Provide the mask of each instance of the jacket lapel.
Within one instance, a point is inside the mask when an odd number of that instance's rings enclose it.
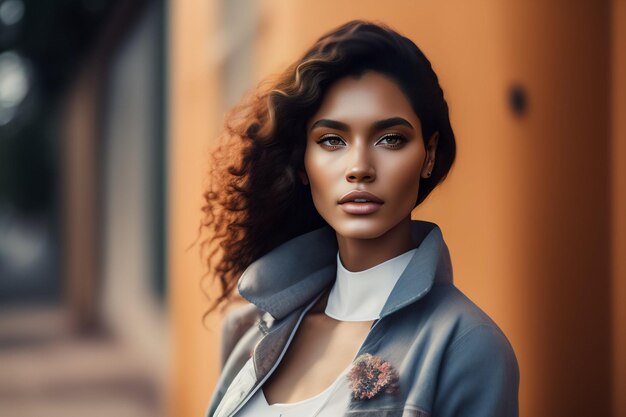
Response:
[[[239,294],[275,319],[281,320],[294,311],[307,304],[309,300],[333,282],[336,277],[336,256],[338,248],[335,232],[329,225],[299,236],[284,243],[249,265],[240,278],[238,284]],[[418,249],[399,278],[381,313],[382,318],[418,300],[426,294],[435,282],[452,282],[452,274],[449,253],[440,229],[435,223],[418,220],[411,220],[411,231],[413,239]]]
[[[281,356],[287,348],[305,314],[317,302],[323,291],[306,305],[294,311],[280,321],[274,321],[268,332],[257,343],[254,348],[251,357],[234,379],[221,401],[214,415],[216,417],[223,417],[230,416],[239,409],[268,377],[278,363]]]
[[[266,377],[279,358],[282,352],[285,348],[293,334],[303,312],[302,309],[297,310],[276,324],[256,345],[253,351],[254,365],[256,377],[259,381]]]

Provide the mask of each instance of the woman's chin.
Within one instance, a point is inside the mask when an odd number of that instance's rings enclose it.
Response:
[[[373,216],[360,215],[362,216],[353,216],[353,218],[340,220],[331,225],[337,234],[343,238],[360,239],[375,239],[386,233],[392,226],[389,222],[384,219],[372,217]]]

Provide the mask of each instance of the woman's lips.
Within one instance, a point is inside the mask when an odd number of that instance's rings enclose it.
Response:
[[[359,215],[364,214],[370,214],[379,210],[384,203],[384,201],[375,195],[364,190],[352,190],[341,198],[338,203],[344,211],[349,214],[355,214]]]
[[[340,204],[351,202],[355,202],[355,200],[366,200],[373,203],[383,204],[384,201],[375,195],[369,192],[362,190],[353,190],[343,196],[338,202]],[[361,202],[366,202],[364,201],[358,201]]]
[[[341,204],[340,203],[341,208],[348,214],[368,214],[373,213],[379,210],[382,204],[373,202],[346,202]]]

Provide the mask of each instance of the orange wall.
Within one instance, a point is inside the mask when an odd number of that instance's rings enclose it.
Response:
[[[624,184],[624,158],[612,157],[622,164],[611,171],[611,146],[625,151],[615,132],[611,142],[610,2],[570,2],[565,10],[559,2],[505,2],[486,0],[481,2],[414,0],[383,2],[375,0],[315,1],[261,0],[262,19],[256,56],[255,80],[281,70],[324,32],[352,18],[380,19],[413,39],[433,62],[447,97],[458,144],[458,160],[445,184],[433,193],[414,216],[439,222],[450,246],[457,284],[501,325],[516,350],[521,369],[521,416],[610,415],[612,374],[615,388],[624,387],[624,361],[616,350],[624,351],[623,329],[626,319],[623,306],[611,310],[611,300],[624,299],[625,286],[611,270],[624,274],[625,264],[611,261],[611,208],[624,212],[624,192],[611,185],[611,175],[620,175]],[[174,326],[183,326],[175,340],[182,346],[177,355],[175,402],[180,415],[192,415],[206,405],[217,372],[208,366],[216,363],[215,343],[197,324],[201,314],[196,257],[179,252],[195,229],[202,171],[200,153],[213,130],[211,90],[217,77],[201,52],[207,48],[211,11],[196,1],[173,3],[172,28],[173,47],[172,122],[172,236],[171,274]],[[508,90],[515,81],[528,91],[529,111],[523,118],[514,116],[508,106]],[[613,215],[621,224],[621,235],[614,234],[614,250],[625,247],[624,216]],[[624,1],[612,0],[621,7],[621,39],[624,31]],[[623,120],[613,124],[623,139],[626,128]],[[612,372],[611,351],[620,370]],[[624,108],[623,95],[612,103]],[[624,91],[624,76],[615,76]]]
[[[615,417],[626,417],[626,285],[626,230],[626,54],[626,0],[613,0],[612,19],[613,62],[612,83],[613,146],[612,150],[613,164],[613,209],[612,213],[613,249],[612,253],[613,263],[613,332],[614,336],[613,351],[613,400]]]
[[[433,63],[449,101],[451,116],[458,142],[459,158],[446,184],[434,193],[414,215],[439,222],[451,246],[457,285],[497,320],[515,346],[522,373],[520,397],[522,416],[608,415],[610,404],[610,225],[608,221],[610,212],[609,47],[609,4],[605,2],[576,2],[564,10],[556,1],[503,3],[498,1],[467,2],[395,1],[392,6],[376,1],[343,1],[292,2],[285,0],[267,0],[264,27],[259,49],[259,77],[282,68],[325,31],[352,18],[380,19],[412,38],[422,48]],[[524,118],[515,117],[507,106],[508,89],[514,81],[523,84],[529,95],[529,112]]]
[[[206,323],[214,332],[207,331],[202,325],[201,318],[207,307],[206,299],[200,289],[200,278],[204,272],[197,246],[187,249],[195,240],[201,212],[203,186],[208,158],[207,149],[211,138],[216,136],[218,124],[222,118],[218,115],[217,70],[213,60],[215,36],[214,30],[215,2],[203,0],[170,1],[169,8],[169,115],[168,148],[168,291],[173,343],[173,352],[169,415],[176,417],[203,415],[218,372],[218,354],[217,345],[218,317],[212,316]]]
[[[508,126],[506,138],[518,144],[516,159],[518,175],[515,188],[522,198],[514,214],[521,219],[519,237],[524,249],[518,254],[516,265],[521,272],[516,278],[519,321],[516,325],[526,377],[522,394],[524,415],[609,415],[611,403],[610,372],[611,333],[610,206],[610,35],[609,27],[610,13],[608,2],[572,2],[565,11],[557,1],[511,5],[504,18],[508,25],[507,73],[528,84],[531,90],[531,115],[526,121]]]

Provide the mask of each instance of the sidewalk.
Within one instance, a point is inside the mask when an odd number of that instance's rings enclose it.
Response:
[[[0,311],[0,417],[163,417],[162,402],[157,384],[151,378],[140,358],[131,357],[112,337],[102,334],[79,337],[71,334],[62,310],[48,308],[36,310]]]

